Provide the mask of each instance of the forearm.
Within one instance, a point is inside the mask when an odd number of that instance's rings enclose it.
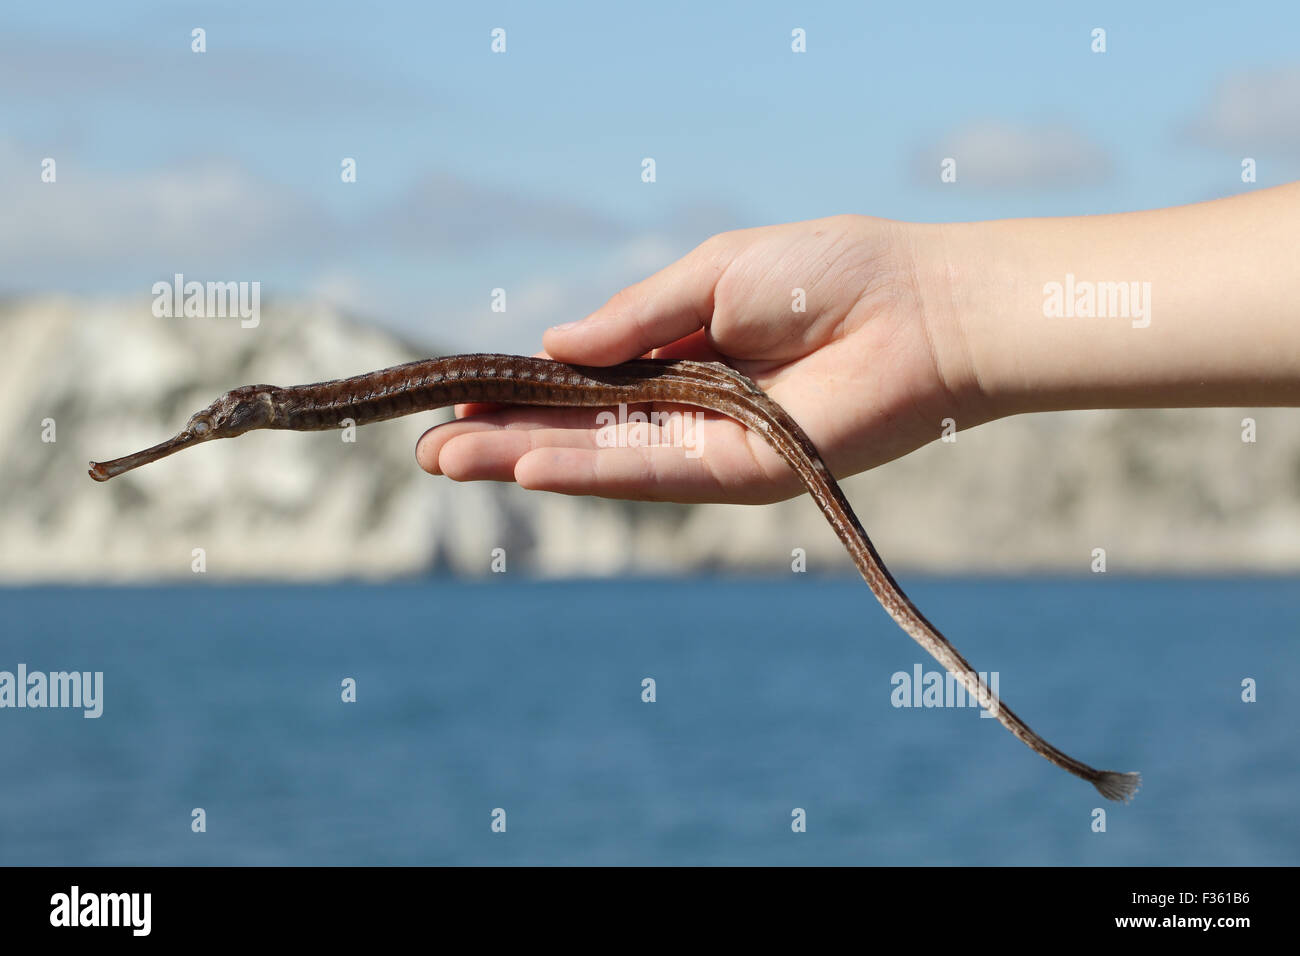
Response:
[[[1300,184],[1293,184],[1233,198],[1189,206],[1116,215],[921,226],[918,238],[927,320],[934,323],[935,353],[955,388],[969,390],[996,415],[1072,408],[1300,405]]]

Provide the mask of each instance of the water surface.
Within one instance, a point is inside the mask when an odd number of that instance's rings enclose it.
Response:
[[[1002,698],[1055,745],[1094,765],[1143,771],[1146,786],[1132,806],[1109,805],[1091,787],[1048,764],[974,709],[895,709],[890,675],[936,666],[885,616],[860,580],[793,575],[782,579],[535,582],[515,578],[307,587],[36,588],[0,591],[0,669],[104,671],[104,716],[85,720],[77,710],[0,709],[0,864],[1292,864],[1300,862],[1298,735],[1300,723],[1300,582],[1293,580],[1179,580],[1094,577],[1067,581],[906,579],[916,601],[980,670],[998,670]],[[1258,681],[1258,703],[1242,703],[1242,679]],[[356,679],[357,702],[341,702],[341,681]],[[193,808],[206,810],[207,832],[191,832]],[[1093,809],[1107,809],[1106,833],[1092,832]],[[791,832],[793,809],[806,811],[807,833]],[[506,833],[490,831],[494,808],[506,810]],[[655,680],[657,701],[642,702],[643,678]]]

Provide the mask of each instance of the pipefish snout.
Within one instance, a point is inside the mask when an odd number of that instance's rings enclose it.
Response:
[[[174,437],[142,451],[103,463],[90,462],[89,475],[97,481],[105,481],[146,464],[162,459],[191,446],[210,440],[235,437],[253,429],[283,427],[299,430],[302,426],[275,424],[276,410],[274,395],[294,391],[265,384],[238,388],[224,394],[205,409],[194,414],[184,428]]]
[[[545,359],[506,355],[470,354],[418,361],[341,380],[283,388],[266,385],[245,386],[226,393],[194,416],[175,437],[142,451],[110,461],[90,464],[90,476],[100,482],[206,441],[233,437],[255,429],[324,430],[341,428],[345,418],[362,425],[465,402],[550,406],[595,407],[657,402],[694,406],[725,415],[760,435],[793,468],[886,612],[1017,738],[1053,764],[1085,780],[1110,800],[1128,802],[1141,786],[1140,774],[1094,769],[1052,746],[1002,703],[975,670],[911,602],[888,571],[839,486],[806,433],[783,408],[746,377],[725,365],[684,360],[638,360],[611,367],[574,366]]]

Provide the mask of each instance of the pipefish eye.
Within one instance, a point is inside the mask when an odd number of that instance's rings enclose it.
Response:
[[[197,437],[202,437],[208,434],[211,427],[210,423],[206,418],[196,417],[190,422],[190,431]]]

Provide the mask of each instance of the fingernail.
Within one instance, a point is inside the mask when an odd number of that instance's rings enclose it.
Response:
[[[557,325],[550,327],[555,331],[568,331],[578,326],[582,320],[573,321]]]

